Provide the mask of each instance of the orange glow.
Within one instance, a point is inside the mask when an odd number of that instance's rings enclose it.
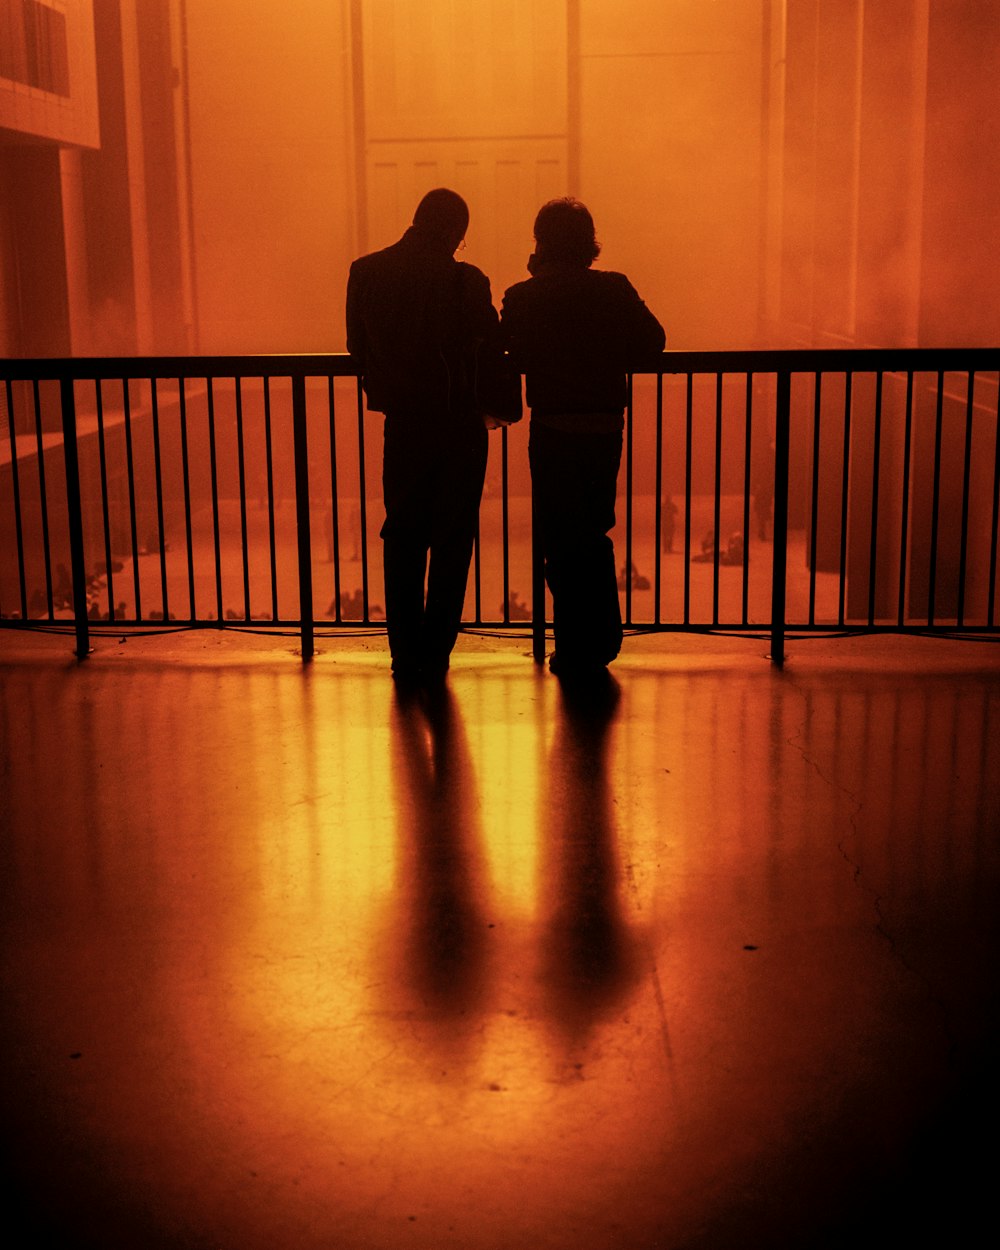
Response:
[[[238,1],[124,7],[117,17],[80,0],[67,5],[71,94],[41,105],[26,82],[0,78],[0,113],[12,135],[82,138],[85,148],[14,142],[7,152],[4,250],[12,281],[0,287],[0,351],[4,354],[323,351],[343,349],[342,296],[352,258],[396,239],[429,186],[452,185],[472,206],[468,258],[490,276],[496,298],[524,273],[534,212],[544,200],[570,191],[593,209],[606,266],[633,275],[676,348],[818,345],[990,345],[1000,329],[995,248],[1000,150],[991,81],[999,36],[988,5],[749,3],[744,0],[578,0],[352,1],[247,7]],[[107,123],[95,144],[94,49]],[[15,273],[30,286],[31,308],[15,297]]]
[[[652,947],[632,950],[634,972],[607,1003],[607,979],[569,986],[550,960],[564,949],[553,893],[576,873],[573,842],[558,850],[567,790],[551,793],[545,778],[571,748],[561,732],[557,687],[540,686],[540,704],[500,657],[483,657],[484,677],[429,718],[422,707],[391,707],[380,656],[332,685],[324,682],[321,706],[311,683],[301,732],[285,735],[275,757],[261,741],[249,799],[254,817],[238,836],[245,880],[255,882],[241,923],[218,952],[229,993],[219,1001],[188,1002],[178,1019],[190,1049],[197,1083],[227,1115],[213,1132],[238,1132],[265,1154],[272,1173],[323,1202],[343,1180],[328,1164],[333,1157],[352,1174],[392,1136],[400,1184],[380,1205],[389,1222],[471,1189],[478,1193],[475,1212],[456,1207],[453,1219],[501,1228],[511,1207],[544,1221],[551,1196],[550,1172],[520,1167],[497,1173],[497,1156],[528,1160],[543,1150],[566,1178],[562,1201],[584,1211],[597,1198],[590,1178],[615,1155],[632,1171],[659,1143],[642,1146],[646,1112],[627,1098],[638,1073],[651,1091],[668,1092],[654,987],[639,988]],[[649,923],[649,883],[599,866],[598,884],[633,948]],[[633,1012],[643,1040],[636,1054],[600,1045],[605,1027],[616,1030],[619,1011]],[[616,862],[632,855],[632,838],[599,821],[593,832]],[[273,694],[257,688],[251,697],[294,725],[297,716]],[[286,1174],[281,1142],[297,1143]],[[312,1157],[327,1164],[303,1175],[301,1160]],[[587,1131],[595,1116],[606,1126],[598,1138]],[[295,778],[310,798],[296,799]],[[377,721],[388,713],[389,738]],[[571,1096],[588,1081],[586,1099]],[[333,1079],[337,1098],[323,1094]]]
[[[400,1244],[485,1250],[510,1244],[603,1250],[609,1245],[684,1244],[733,1212],[810,1227],[853,1200],[855,1168],[883,1167],[942,1089],[950,1053],[937,998],[913,988],[919,978],[947,993],[963,1029],[973,1029],[993,981],[977,980],[966,960],[988,926],[997,858],[984,831],[996,799],[995,685],[962,647],[966,678],[886,664],[885,644],[845,675],[822,657],[776,679],[754,649],[674,652],[638,644],[615,666],[622,693],[585,717],[511,646],[458,648],[443,706],[397,704],[380,654],[327,643],[309,671],[271,642],[233,662],[231,640],[184,637],[164,663],[162,638],[111,646],[69,675],[62,654],[5,671],[0,732],[18,735],[1,808],[8,859],[7,982],[13,1060],[31,1077],[16,1102],[24,1148],[44,1152],[33,1182],[59,1168],[67,1212],[107,1205],[124,1228],[136,1196],[164,1245],[198,1237],[257,1250]]]

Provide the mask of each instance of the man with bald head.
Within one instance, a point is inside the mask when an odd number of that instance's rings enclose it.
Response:
[[[418,204],[412,224],[394,245],[356,260],[351,267],[347,293],[347,345],[360,370],[369,409],[385,414],[383,484],[386,518],[382,530],[387,624],[393,676],[398,680],[433,682],[444,677],[459,629],[487,460],[487,426],[475,392],[476,354],[485,347],[500,354],[498,321],[487,277],[474,266],[456,261],[453,254],[463,245],[470,217],[466,203],[456,192],[441,188],[428,192]]]

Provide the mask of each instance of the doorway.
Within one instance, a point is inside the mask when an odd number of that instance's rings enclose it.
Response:
[[[393,243],[405,229],[422,194],[436,186],[450,186],[468,201],[471,219],[463,258],[488,273],[497,303],[506,287],[525,277],[534,216],[543,201],[569,192],[571,180],[570,34],[574,5],[560,0],[383,0],[371,5],[352,0],[357,199],[360,250],[370,251]]]

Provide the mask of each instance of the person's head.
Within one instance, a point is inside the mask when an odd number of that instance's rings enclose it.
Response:
[[[584,268],[590,266],[600,253],[600,245],[596,240],[593,218],[584,204],[571,197],[550,200],[540,208],[535,220],[534,229],[537,256],[540,261],[567,264]]]
[[[413,218],[413,226],[453,252],[457,249],[467,232],[469,221],[469,209],[463,198],[455,192],[446,188],[437,188],[426,193],[418,205]]]

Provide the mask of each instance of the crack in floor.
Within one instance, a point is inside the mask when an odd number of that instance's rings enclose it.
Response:
[[[939,1016],[941,1029],[947,1045],[950,1061],[958,1044],[951,1023],[951,1014],[945,1000],[935,992],[929,979],[907,959],[889,928],[883,909],[883,896],[863,879],[862,865],[848,853],[846,836],[837,841],[837,850],[852,871],[854,884],[869,895],[876,920],[874,930],[887,946],[891,956],[905,973],[921,987],[926,1001],[935,1008]],[[865,804],[854,791],[827,775],[801,742],[801,730],[797,734],[785,738],[786,745],[797,751],[802,759],[831,791],[838,791],[850,801],[852,808],[849,818],[850,829],[855,839],[860,837],[858,821]]]

